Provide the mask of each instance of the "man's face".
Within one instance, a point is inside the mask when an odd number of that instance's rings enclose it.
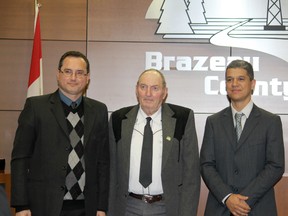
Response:
[[[226,89],[228,96],[231,100],[232,103],[242,103],[246,105],[251,99],[251,93],[255,86],[256,81],[254,80],[250,80],[246,70],[241,68],[229,68],[226,73]]]
[[[149,116],[153,114],[161,107],[162,103],[166,97],[167,95],[167,88],[163,86],[163,81],[161,77],[157,72],[153,71],[148,71],[143,74],[140,78],[137,85],[136,86],[136,93],[138,101],[139,102],[141,107],[145,113]]]
[[[64,95],[73,100],[79,98],[83,93],[88,83],[90,78],[90,74],[88,73],[87,75],[86,63],[83,58],[75,57],[68,57],[64,59],[63,64],[58,74],[57,75],[57,79],[59,88]],[[76,75],[80,73],[84,73],[85,75],[84,76]],[[69,77],[67,73],[64,72],[70,72],[71,74]]]

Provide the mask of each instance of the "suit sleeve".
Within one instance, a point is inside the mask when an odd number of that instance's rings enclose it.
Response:
[[[98,187],[99,193],[98,210],[101,211],[106,211],[108,207],[108,203],[109,185],[109,144],[108,119],[108,113],[106,105],[104,110],[103,108],[102,120],[100,124],[104,124],[100,126],[103,128],[102,138],[101,136],[101,149],[99,152],[99,156],[100,160],[98,162],[99,183]]]
[[[28,192],[27,187],[27,182],[29,166],[29,162],[33,152],[36,137],[35,126],[35,119],[33,110],[30,99],[27,99],[24,108],[19,117],[18,122],[18,126],[15,137],[13,147],[11,159],[11,205],[14,207],[25,206],[29,206]]]
[[[202,145],[200,153],[200,161],[201,171],[202,177],[209,190],[210,190],[217,199],[219,203],[222,203],[223,198],[229,194],[233,192],[229,186],[224,182],[217,169],[216,169],[215,140],[215,132],[211,122],[211,120],[209,116],[206,121],[205,129],[204,134]]]
[[[108,216],[112,216],[116,215],[115,213],[116,195],[116,181],[117,183],[116,174],[116,143],[114,135],[112,121],[113,115],[112,113],[109,122],[109,136],[110,154],[110,171],[109,198]]]
[[[250,184],[240,193],[249,197],[247,201],[250,207],[254,208],[253,207],[265,194],[269,190],[280,180],[284,172],[284,165],[285,161],[284,154],[284,147],[283,138],[282,125],[281,120],[279,116],[273,116],[268,127],[266,131],[266,156],[265,165],[261,172],[257,176],[256,178],[252,180]]]
[[[194,112],[190,111],[185,130],[183,138],[183,184],[182,193],[180,199],[180,213],[179,215],[183,216],[185,215],[196,216],[198,207],[200,190],[200,175],[199,156],[198,143],[195,125]]]

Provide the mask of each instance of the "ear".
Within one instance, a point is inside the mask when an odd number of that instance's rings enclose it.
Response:
[[[251,82],[251,90],[255,91],[254,90],[256,85],[256,80],[254,78]]]
[[[138,96],[137,86],[138,87],[136,84],[135,89],[135,93],[137,98]]]
[[[59,75],[60,77],[59,73],[60,75],[59,70],[56,74],[56,78],[58,82],[59,78]]]
[[[90,73],[88,73],[87,76],[87,85],[90,81]]]
[[[164,96],[163,94],[163,98],[165,101],[168,95],[168,89],[169,88],[165,87]]]

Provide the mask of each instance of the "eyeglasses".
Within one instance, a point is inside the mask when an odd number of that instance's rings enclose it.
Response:
[[[83,78],[89,74],[82,70],[75,70],[77,71],[73,72],[73,70],[68,69],[64,69],[63,71],[59,69],[59,73],[60,72],[66,77],[71,77],[73,74],[74,73],[77,78],[81,78],[79,79]]]

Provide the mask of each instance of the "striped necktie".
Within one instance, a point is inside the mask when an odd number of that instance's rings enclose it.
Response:
[[[239,141],[242,131],[242,127],[241,122],[242,116],[245,114],[241,113],[236,113],[235,116],[236,126],[237,142]]]

